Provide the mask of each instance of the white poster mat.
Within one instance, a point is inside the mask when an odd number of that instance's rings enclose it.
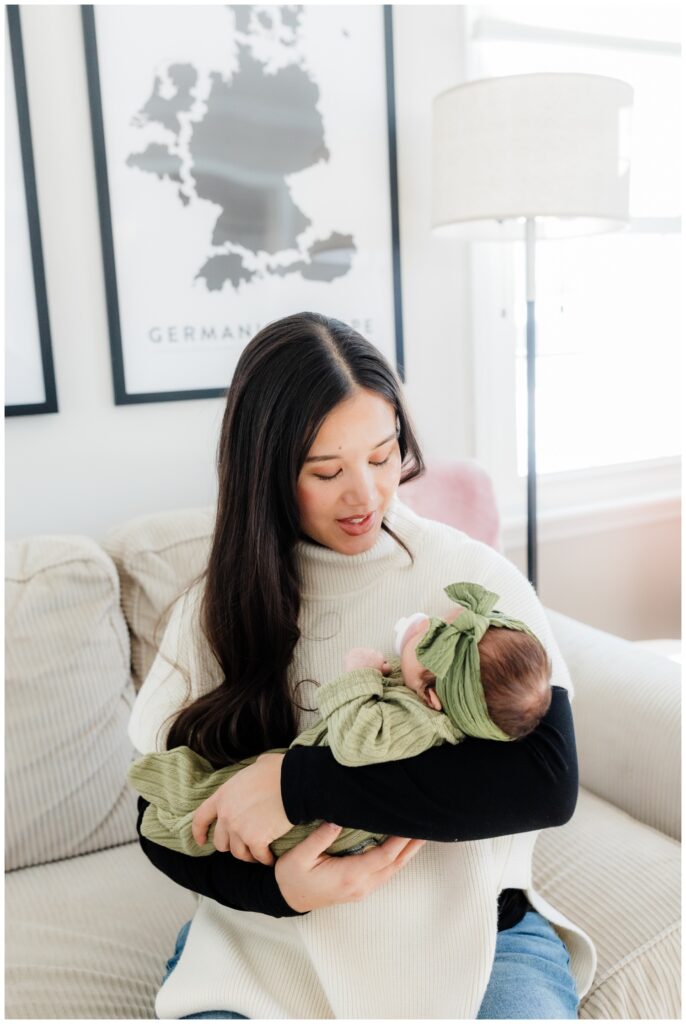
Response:
[[[227,388],[241,349],[262,325],[301,309],[318,311],[353,324],[396,365],[383,6],[302,7],[297,30],[289,44],[255,18],[259,8],[243,7],[241,18],[252,17],[251,30],[243,37],[236,35],[234,9],[224,6],[95,6],[95,17],[126,394]],[[329,156],[284,179],[289,199],[282,209],[265,211],[265,219],[295,214],[310,221],[291,250],[274,253],[239,251],[237,257],[252,277],[212,288],[197,274],[218,251],[211,240],[223,207],[196,194],[191,137],[207,114],[210,91],[217,75],[230,88],[232,77],[258,60],[266,77],[292,66],[316,85],[325,146]],[[353,256],[348,270],[331,281],[312,281],[295,272],[277,275],[274,268],[306,260],[309,247],[333,234],[353,237]],[[177,92],[169,68],[191,65],[196,76],[191,107],[178,115],[177,130],[139,116],[156,89],[156,97],[173,97]],[[131,166],[131,160],[155,144],[174,157],[177,180]]]

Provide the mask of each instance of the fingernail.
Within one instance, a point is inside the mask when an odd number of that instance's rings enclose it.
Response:
[[[336,830],[340,830],[341,826],[331,822],[327,822],[326,824],[331,828]]]

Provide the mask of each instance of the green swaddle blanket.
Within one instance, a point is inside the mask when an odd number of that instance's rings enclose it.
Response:
[[[234,774],[255,761],[254,757],[218,770],[213,770],[211,763],[185,745],[167,752],[149,754],[130,765],[128,779],[134,787],[150,804],[143,816],[141,831],[145,837],[162,846],[194,856],[206,856],[215,852],[213,837],[216,822],[211,825],[204,845],[200,846],[192,836],[192,816],[197,807]],[[386,836],[344,828],[327,852],[331,854],[344,854],[364,845],[378,845]],[[283,836],[271,843],[270,848],[277,857],[294,847],[323,822],[316,821],[295,826]],[[272,752],[284,753],[286,747]]]

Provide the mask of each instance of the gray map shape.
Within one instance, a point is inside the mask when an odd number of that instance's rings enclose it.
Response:
[[[253,5],[233,5],[235,31],[246,34],[250,31],[250,23],[253,9]]]
[[[182,164],[181,158],[175,154],[171,153],[167,147],[159,143],[150,143],[142,154],[133,154],[126,159],[127,166],[136,167],[149,173],[154,173],[161,179],[167,178],[172,181],[177,182],[181,185],[182,181],[180,172]]]
[[[129,155],[127,166],[179,184],[179,198],[185,206],[193,195],[221,208],[210,238],[213,247],[239,246],[250,253],[285,254],[298,249],[297,239],[312,223],[294,201],[285,177],[330,159],[318,104],[321,96],[317,85],[298,62],[271,73],[253,56],[247,43],[238,43],[238,68],[228,80],[213,71],[205,114],[199,122],[192,122],[187,151],[182,152],[178,140],[181,126],[177,115],[191,111],[198,74],[193,65],[175,63],[167,70],[176,92],[170,97],[161,96],[162,80],[156,75],[151,95],[131,121],[137,128],[155,122],[176,136],[176,144],[151,143],[142,152]],[[328,282],[349,272],[356,249],[352,236],[334,232],[326,239],[317,239],[298,261],[259,272],[245,265],[242,253],[227,251],[213,252],[195,276],[204,280],[209,291],[216,291],[229,282],[235,288],[257,276],[297,273],[307,280]],[[297,29],[301,7],[281,8],[282,23]],[[251,7],[234,7],[236,29],[248,30]],[[192,188],[181,179],[182,157],[190,158]]]
[[[169,67],[168,74],[175,88],[175,94],[169,98],[162,97],[160,93],[162,83],[160,78],[156,75],[151,96],[131,122],[136,126],[141,127],[147,123],[159,123],[177,136],[181,127],[177,114],[190,111],[194,101],[192,90],[197,81],[197,71],[189,64],[174,64]]]

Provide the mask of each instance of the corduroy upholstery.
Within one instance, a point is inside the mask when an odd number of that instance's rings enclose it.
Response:
[[[171,955],[178,927],[194,913],[194,897],[155,871],[135,844],[11,873],[6,877],[7,959],[6,1014],[8,1018],[152,1018],[154,1000],[165,960]],[[599,964],[596,979],[581,1008],[581,1018],[678,1018],[680,845],[582,789],[575,817],[566,827],[545,831],[537,842],[533,875],[543,895],[589,930],[597,945]],[[634,898],[625,898],[628,887]]]
[[[8,866],[15,868],[6,875],[6,1017],[11,1018],[152,1018],[154,996],[179,926],[192,915],[195,898],[154,871],[134,841],[134,804],[123,780],[131,754],[125,733],[132,692],[127,666],[127,625],[135,674],[143,676],[152,654],[152,627],[167,604],[200,572],[211,534],[211,509],[196,509],[143,517],[116,530],[101,546],[84,537],[34,538],[8,545],[7,736],[24,738],[8,748],[8,812],[20,816],[8,823]],[[539,836],[534,859],[534,879],[542,894],[589,933],[598,948],[598,972],[580,1008],[582,1018],[679,1019],[679,813],[678,670],[668,659],[636,651],[633,645],[551,612],[551,622],[576,687],[574,710],[583,787],[573,821]],[[34,803],[22,819],[22,804],[33,795]],[[39,748],[52,742],[48,757]]]
[[[6,552],[6,871],[111,847],[135,839],[135,800],[123,781],[132,753],[126,730],[134,698],[129,669],[130,655],[128,631],[120,609],[119,579],[112,563],[100,546],[88,538],[43,536],[8,544]]]

